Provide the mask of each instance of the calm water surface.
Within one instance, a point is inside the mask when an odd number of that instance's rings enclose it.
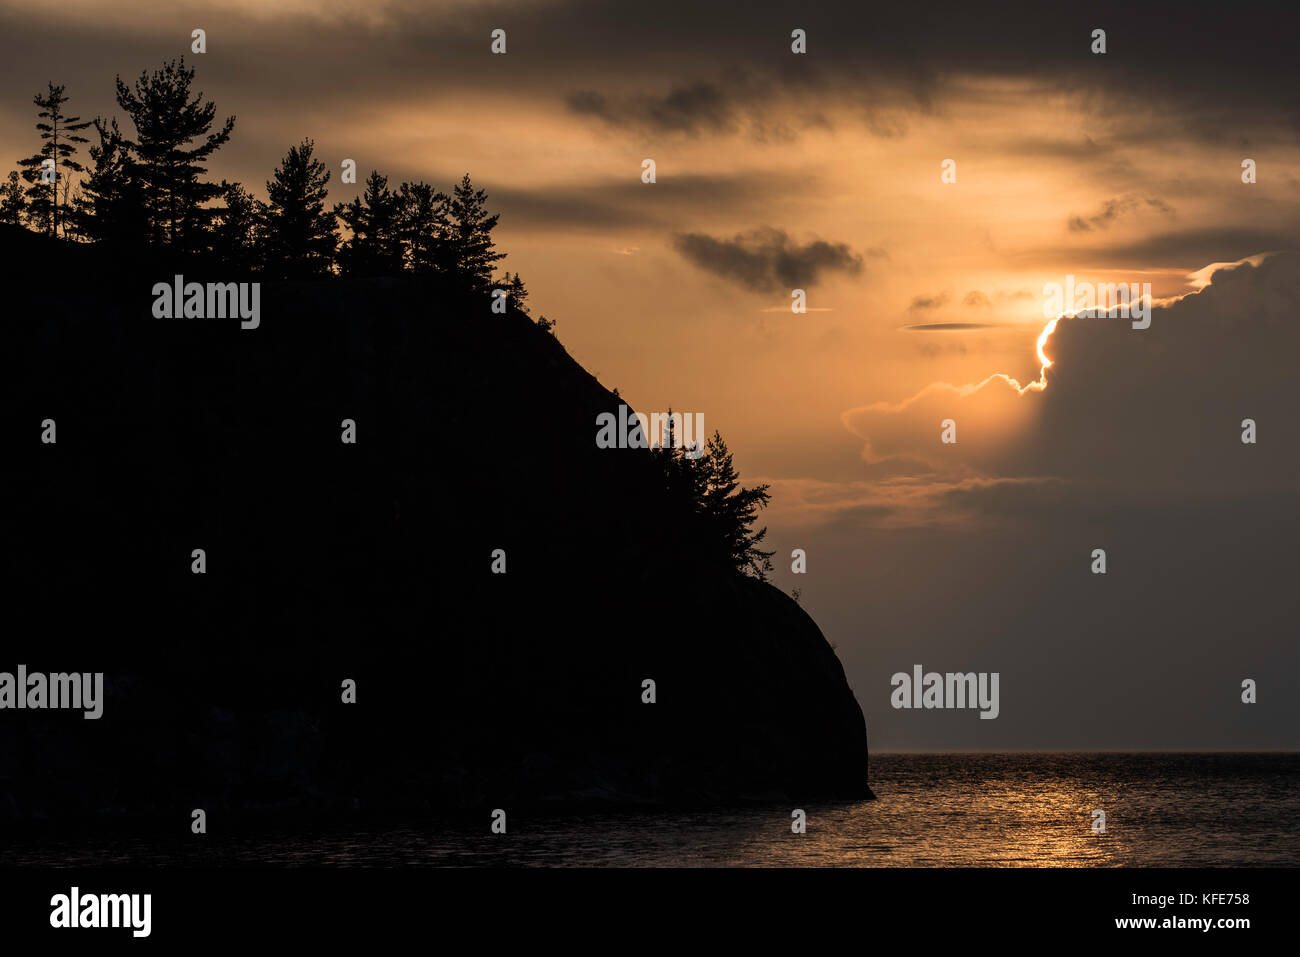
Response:
[[[164,845],[129,837],[24,844],[21,839],[0,849],[0,861],[11,863],[239,865],[480,866],[835,866],[890,867],[1027,866],[1300,866],[1300,754],[889,754],[872,756],[871,783],[880,800],[856,803],[805,803],[807,834],[791,834],[789,806],[728,807],[685,812],[591,813],[546,817],[512,813],[507,836],[488,834],[488,821],[372,829],[360,832],[265,833],[242,839],[195,839]],[[1092,809],[1106,812],[1106,834],[1091,833]]]

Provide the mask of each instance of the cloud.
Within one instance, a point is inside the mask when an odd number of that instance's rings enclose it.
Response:
[[[1000,324],[994,323],[948,322],[939,322],[937,323],[924,323],[914,324],[902,327],[905,331],[922,331],[926,332],[937,331],[965,331],[997,328]]]
[[[944,382],[932,383],[916,394],[898,403],[880,402],[848,410],[840,416],[847,429],[865,440],[862,457],[868,464],[878,464],[889,459],[925,463],[927,471],[946,482],[981,476],[998,476],[1000,459],[1018,429],[1026,423],[1032,399],[1027,398],[1016,381],[998,373],[974,384],[959,386]],[[957,445],[943,443],[944,422],[955,421]]]
[[[854,252],[847,244],[814,240],[802,245],[792,241],[785,231],[770,227],[761,227],[727,240],[696,233],[677,234],[673,244],[681,255],[697,267],[756,291],[771,292],[812,286],[821,275],[832,271],[855,276],[863,270],[863,255]],[[868,254],[879,257],[878,250]]]
[[[1175,214],[1173,207],[1159,198],[1149,197],[1141,201],[1133,195],[1109,200],[1104,203],[1098,213],[1086,218],[1076,215],[1071,217],[1068,222],[1068,228],[1073,232],[1085,232],[1097,229],[1106,229],[1122,216],[1135,212],[1143,207],[1151,208],[1171,217]]]
[[[991,307],[992,303],[986,294],[979,290],[971,290],[963,299],[963,305],[970,307]]]
[[[632,177],[609,177],[583,183],[555,183],[520,185],[516,178],[504,182],[475,176],[475,184],[486,189],[493,208],[501,211],[502,223],[514,228],[521,226],[589,231],[607,235],[614,230],[652,228],[668,231],[690,217],[709,217],[721,215],[761,215],[774,196],[796,195],[817,181],[813,176],[760,171],[740,171],[719,175],[685,172],[662,178],[653,187],[654,203],[645,202],[650,188],[639,183],[639,167],[634,164]],[[434,171],[430,181],[437,183],[454,183],[460,174]]]
[[[589,90],[571,91],[565,98],[566,104],[571,111],[575,113],[594,116],[609,120],[610,118],[606,98],[598,92]]]
[[[950,299],[950,293],[945,291],[933,296],[920,296],[914,297],[908,308],[909,312],[927,311],[939,308],[947,304]]]
[[[1082,253],[1078,246],[1040,246],[1010,257],[1011,261],[1022,267],[1045,265],[1056,268],[1063,262],[1073,262],[1089,268],[1102,269],[1164,268],[1186,270],[1201,264],[1219,261],[1240,261],[1264,251],[1276,251],[1300,248],[1300,221],[1280,223],[1276,226],[1212,226],[1155,234],[1127,242],[1110,241]]]
[[[575,113],[596,116],[612,126],[645,125],[651,132],[712,133],[731,133],[737,128],[738,122],[735,98],[713,83],[697,81],[687,85],[674,87],[664,96],[640,95],[621,102],[618,106],[611,106],[602,94],[592,91],[576,91],[565,96],[566,105]]]
[[[835,482],[804,478],[765,478],[755,479],[771,486],[772,503],[763,515],[768,522],[807,529],[830,524],[841,530],[855,526],[878,528],[951,527],[969,525],[972,510],[984,507],[985,500],[1024,496],[1047,507],[1060,496],[1063,483],[1054,479],[991,479],[974,477],[935,479],[922,462],[910,462],[906,469],[918,470],[927,477],[919,481],[911,474],[891,474],[883,467],[871,481]]]
[[[1142,260],[1155,265],[1180,266],[1188,262],[1206,262],[1225,259],[1242,260],[1263,251],[1275,251],[1300,247],[1300,221],[1277,229],[1255,228],[1212,227],[1157,235],[1113,248],[1116,256]]]
[[[927,481],[948,485],[965,479],[1050,479],[1070,483],[1092,502],[1155,507],[1180,502],[1251,502],[1297,510],[1292,481],[1300,471],[1300,423],[1296,416],[1295,356],[1300,350],[1300,253],[1286,252],[1216,270],[1203,290],[1154,307],[1148,329],[1135,330],[1127,320],[1112,318],[1063,318],[1042,347],[1050,363],[1038,385],[1026,385],[1000,373],[964,387],[938,381],[899,403],[879,402],[847,410],[841,417],[846,427],[864,440],[863,460],[874,465],[886,460],[925,463]],[[942,444],[940,422],[947,418],[957,422],[957,444]],[[1259,443],[1242,444],[1242,421],[1256,420]],[[966,509],[984,492],[970,485],[960,504]]]
[[[603,121],[687,131],[739,127],[741,118],[766,115],[825,123],[830,101],[855,108],[867,130],[881,136],[905,136],[909,115],[942,111],[986,77],[1009,80],[1041,91],[1082,96],[1109,116],[1140,112],[1147,127],[1155,118],[1216,143],[1290,141],[1300,132],[1300,101],[1295,92],[1291,51],[1285,44],[1259,43],[1259,23],[1225,7],[1203,7],[1192,17],[1173,18],[1114,0],[1091,7],[1093,16],[1142,57],[1091,57],[1074,13],[1025,0],[1013,0],[997,18],[955,1],[878,10],[847,0],[832,0],[804,13],[810,52],[802,57],[789,53],[789,5],[779,0],[754,0],[738,18],[730,5],[676,0],[641,6],[590,0],[419,3],[347,0],[267,4],[241,0],[216,9],[182,2],[178,16],[201,13],[213,47],[203,76],[241,109],[247,103],[273,94],[279,115],[367,116],[378,103],[418,102],[436,90],[452,99],[503,97],[564,107]],[[92,0],[75,0],[55,6],[35,0],[11,0],[0,12],[12,76],[45,76],[56,50],[74,95],[83,96],[82,83],[157,65],[162,51],[177,51],[174,23],[157,15],[152,0],[122,0],[108,19]],[[1101,131],[1095,139],[1044,147],[1089,157],[1112,145]],[[488,56],[488,32],[503,25],[509,29],[510,55]],[[1294,10],[1271,21],[1278,37],[1294,33]]]

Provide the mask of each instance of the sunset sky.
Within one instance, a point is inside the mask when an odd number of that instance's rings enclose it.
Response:
[[[349,200],[360,188],[338,182],[341,162],[447,188],[467,170],[501,213],[498,243],[573,357],[640,411],[697,411],[729,441],[746,482],[771,482],[774,502],[765,515],[780,588],[794,589],[837,650],[866,715],[873,749],[1300,748],[1300,652],[1296,641],[1300,452],[1295,366],[1299,342],[1300,90],[1295,63],[1295,20],[1227,6],[1076,4],[1067,13],[1008,3],[995,19],[961,4],[610,2],[225,2],[217,4],[3,0],[0,175],[37,150],[31,97],[50,81],[66,84],[72,114],[118,116],[112,85],[184,53],[204,93],[237,125],[210,170],[259,194],[286,148],[309,135],[332,172],[331,199]],[[1070,276],[1081,282],[1148,282],[1158,303],[1149,330],[1118,319],[1064,319],[1044,345],[1053,363],[1043,390],[1015,391],[1039,376],[1045,285]],[[889,675],[920,663],[928,670],[1001,672],[1001,715],[891,710]],[[1240,682],[1259,680],[1260,704],[1240,704]],[[808,551],[808,574],[790,575],[791,548]],[[790,314],[793,286],[808,290],[808,314]],[[1241,444],[1241,419],[1258,420],[1259,444]],[[939,444],[942,419],[958,421],[958,444]],[[1108,575],[1090,574],[1090,553],[1107,549]],[[488,52],[494,28],[507,30],[507,55]],[[189,54],[192,29],[207,31],[207,54]],[[807,30],[807,54],[790,52],[792,29]],[[1107,30],[1107,54],[1090,52],[1094,28]],[[1258,182],[1241,182],[1244,158],[1256,160]],[[644,158],[656,161],[657,183],[641,183]],[[943,160],[956,161],[956,184],[940,182]],[[1211,265],[1257,259],[1212,279]]]

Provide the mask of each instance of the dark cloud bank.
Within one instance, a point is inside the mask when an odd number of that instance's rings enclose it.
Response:
[[[687,260],[702,269],[756,291],[771,292],[811,286],[825,273],[842,273],[853,277],[863,270],[863,256],[853,251],[847,244],[814,240],[801,244],[791,239],[785,231],[770,227],[762,227],[726,240],[696,233],[679,234],[674,239],[675,248]],[[868,252],[872,256],[881,256],[879,252]]]

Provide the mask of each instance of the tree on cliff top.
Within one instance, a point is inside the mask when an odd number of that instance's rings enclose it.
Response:
[[[7,184],[0,186],[0,223],[16,226],[21,226],[27,215],[28,205],[23,189],[19,181],[19,175],[17,171],[9,171]]]
[[[308,278],[327,274],[331,269],[338,241],[334,215],[326,207],[327,189],[330,173],[321,161],[313,157],[313,140],[305,139],[300,145],[291,147],[266,186],[268,197],[265,213],[265,266],[269,273],[280,278]]]
[[[90,147],[88,152],[92,163],[88,176],[83,180],[73,211],[78,235],[91,241],[103,241],[127,248],[137,247],[145,240],[147,231],[142,183],[136,177],[129,151],[129,144],[114,119],[107,123],[100,117],[94,123],[99,139],[98,144]]]
[[[491,285],[492,267],[506,255],[496,251],[490,234],[499,221],[499,214],[489,214],[486,207],[487,195],[484,189],[474,189],[467,172],[454,188],[449,207],[451,223],[451,247],[453,255],[453,272],[472,289],[479,290]]]
[[[334,215],[341,219],[351,233],[351,238],[341,246],[337,253],[342,274],[352,276],[393,276],[402,273],[403,255],[399,226],[400,221],[398,199],[388,187],[388,178],[374,169],[368,176],[363,193],[348,203],[335,204]]]
[[[702,449],[698,444],[689,449],[677,443],[670,411],[667,441],[652,451],[662,470],[667,492],[674,499],[687,503],[692,521],[681,533],[688,539],[687,546],[695,552],[765,582],[772,567],[770,559],[774,552],[760,549],[767,532],[766,528],[753,529],[759,510],[770,502],[769,486],[765,484],[748,489],[740,485],[732,454],[717,430]]]
[[[33,101],[39,109],[36,127],[45,142],[36,154],[20,161],[23,178],[32,185],[26,190],[29,203],[29,221],[53,235],[57,234],[60,221],[59,187],[67,178],[61,170],[81,172],[84,168],[72,158],[76,150],[76,144],[88,142],[87,138],[78,134],[91,125],[91,121],[64,115],[63,109],[68,100],[64,92],[66,87],[49,82],[47,95],[36,94]]]
[[[135,178],[141,181],[151,243],[187,250],[202,249],[203,237],[213,214],[204,204],[222,194],[222,185],[205,181],[207,158],[228,141],[236,119],[229,117],[217,132],[210,132],[215,118],[215,104],[204,100],[201,93],[190,94],[195,70],[185,68],[182,58],[167,62],[154,73],[143,72],[130,88],[118,76],[116,83],[118,105],[130,116],[137,134],[129,143]]]

